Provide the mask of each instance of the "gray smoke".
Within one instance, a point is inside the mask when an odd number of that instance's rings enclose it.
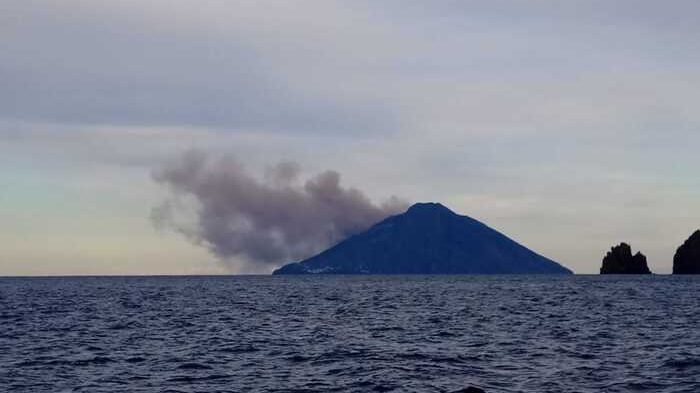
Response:
[[[339,172],[324,171],[302,183],[298,164],[285,162],[270,167],[262,177],[254,177],[233,157],[212,158],[201,152],[188,152],[184,156],[154,173],[153,179],[171,189],[171,197],[152,210],[154,225],[173,229],[184,235],[193,242],[207,247],[224,262],[233,260],[260,265],[270,265],[299,260],[310,256],[350,235],[357,233],[388,216],[405,210],[407,204],[393,196],[380,205],[375,204],[359,189],[341,187]]]

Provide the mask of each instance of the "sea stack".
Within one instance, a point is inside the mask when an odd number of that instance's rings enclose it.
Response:
[[[600,274],[651,274],[647,264],[647,260],[645,256],[639,252],[633,256],[631,246],[625,243],[621,243],[621,244],[612,248],[603,259],[602,266],[600,270]]]
[[[469,217],[457,214],[439,203],[420,203],[412,206],[405,213],[389,217],[373,226],[366,231],[352,236],[327,250],[303,261],[286,265],[277,270],[272,274],[571,274],[570,270],[530,250],[482,223]]]
[[[698,230],[687,240],[678,249],[674,257],[673,270],[673,274],[700,274],[700,230]]]

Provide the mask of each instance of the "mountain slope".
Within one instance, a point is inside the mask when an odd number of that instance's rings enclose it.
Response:
[[[405,213],[387,218],[364,232],[353,236],[317,255],[300,262],[285,265],[272,274],[485,274],[571,274],[570,270],[524,247],[480,222],[465,216],[458,215],[442,205],[435,203],[420,203],[414,205]]]

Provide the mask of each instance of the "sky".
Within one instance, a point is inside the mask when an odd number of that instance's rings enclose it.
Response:
[[[278,163],[294,163],[301,183],[332,170],[339,175],[341,191],[353,193],[372,211],[394,195],[404,202],[435,201],[482,221],[532,249],[580,273],[596,273],[607,249],[624,240],[647,255],[652,272],[670,273],[675,250],[700,224],[700,182],[696,174],[700,161],[700,68],[700,4],[696,1],[599,0],[365,1],[305,0],[301,1],[127,0],[109,2],[8,0],[0,2],[0,275],[175,274],[268,273],[276,264],[253,264],[244,256],[220,255],[179,227],[155,225],[152,212],[168,201],[186,199],[157,176],[192,153],[212,163],[235,161],[248,178],[261,182]],[[186,205],[196,210],[196,199]]]

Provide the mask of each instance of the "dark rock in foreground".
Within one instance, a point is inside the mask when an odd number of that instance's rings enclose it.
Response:
[[[465,388],[455,392],[453,393],[486,393],[485,390],[475,387],[471,386],[466,388]]]
[[[621,244],[611,249],[604,258],[600,272],[600,274],[651,274],[647,264],[647,260],[645,256],[639,252],[633,256],[630,245],[622,242]]]
[[[679,247],[674,257],[673,274],[700,274],[700,230],[692,234],[690,238],[684,242],[684,244]]]
[[[407,212],[387,218],[364,232],[351,237],[323,252],[304,261],[285,265],[272,274],[571,274],[570,270],[528,249],[482,223],[468,217],[459,215],[440,204],[434,203],[421,203],[412,206]]]

